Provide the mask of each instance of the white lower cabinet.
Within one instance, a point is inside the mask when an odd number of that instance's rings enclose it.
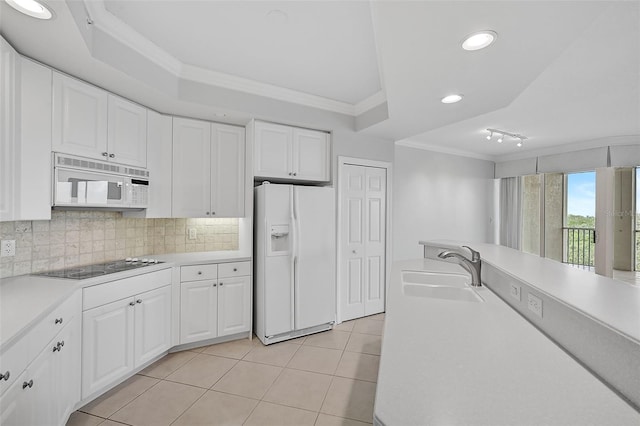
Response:
[[[251,281],[249,276],[240,276],[242,277],[224,278],[219,278],[217,302],[218,310],[218,336],[223,336],[237,333],[249,330],[250,311],[251,307],[250,303]]]
[[[190,343],[243,332],[250,330],[251,314],[251,289],[250,262],[234,262],[217,265],[204,265],[186,266],[181,268],[180,339],[181,344]]]
[[[0,399],[0,422],[3,426],[20,425],[61,425],[65,424],[75,405],[80,399],[80,371],[78,367],[80,363],[80,319],[78,315],[74,317],[61,317],[67,322],[61,329],[21,374],[4,393]],[[47,331],[46,324],[35,328],[33,333],[27,335],[27,339],[44,335]],[[76,299],[78,311],[80,301]],[[44,321],[48,322],[49,318]]]
[[[167,350],[171,345],[171,271],[165,270],[90,287],[84,289],[83,335],[82,368],[82,399],[87,398],[104,389]]]

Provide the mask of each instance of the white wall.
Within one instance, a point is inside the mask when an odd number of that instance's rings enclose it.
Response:
[[[393,260],[400,260],[421,257],[423,253],[417,241],[429,239],[448,239],[474,242],[493,242],[495,221],[494,212],[494,162],[457,156],[396,145],[395,150],[393,170]]]

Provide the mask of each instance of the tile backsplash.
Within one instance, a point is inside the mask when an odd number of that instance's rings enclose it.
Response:
[[[173,253],[227,250],[238,250],[239,219],[144,219],[123,217],[121,212],[65,211],[52,211],[52,219],[48,221],[32,221],[0,222],[0,239],[5,240],[16,240],[16,255],[11,257],[0,257],[0,278],[52,270],[137,256]],[[190,229],[195,229],[196,239],[188,239]]]

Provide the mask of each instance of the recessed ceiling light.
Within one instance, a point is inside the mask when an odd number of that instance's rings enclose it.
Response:
[[[446,96],[440,100],[442,101],[440,102],[447,104],[455,103],[461,101],[463,96],[458,94],[453,94],[451,95]]]
[[[464,50],[471,51],[479,50],[487,47],[495,41],[497,37],[497,33],[493,31],[489,30],[485,30],[471,34],[466,37],[462,43],[462,47]]]
[[[35,0],[5,0],[6,3],[16,10],[22,13],[35,18],[40,19],[47,20],[53,17],[52,13],[47,7]]]

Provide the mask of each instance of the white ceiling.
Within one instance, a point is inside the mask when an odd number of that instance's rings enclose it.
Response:
[[[493,159],[565,145],[630,136],[640,141],[640,0],[622,1],[359,1],[266,1],[90,0],[43,0],[55,11],[56,19],[45,23],[19,14],[0,1],[0,33],[22,53],[166,113],[212,118],[217,110],[227,113],[226,121],[244,123],[259,109],[276,111],[282,121],[294,124],[312,110],[337,113],[355,122],[374,106],[377,119],[366,118],[360,122],[375,123],[359,133],[422,147]],[[485,28],[498,31],[498,42],[483,51],[464,52],[459,45],[465,35]],[[523,148],[486,141],[484,129],[491,127],[529,136]],[[463,102],[443,106],[439,98],[453,92],[463,93]],[[87,15],[94,23],[86,24]]]
[[[159,1],[155,0],[143,1],[105,0],[106,10],[182,63],[352,104],[357,104],[381,90],[374,40],[369,2],[267,2]]]

